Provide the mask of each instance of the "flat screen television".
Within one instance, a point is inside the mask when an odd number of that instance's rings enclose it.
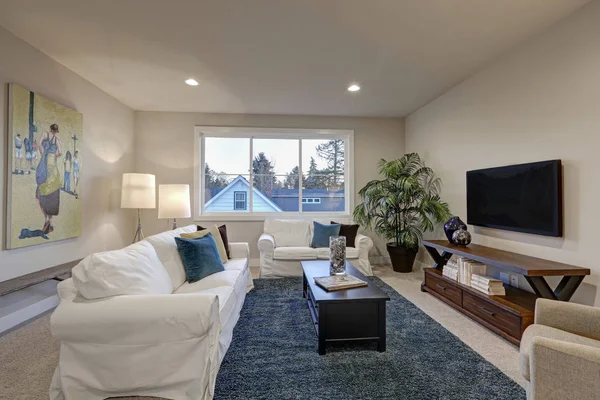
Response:
[[[547,161],[468,171],[466,175],[467,199],[467,223],[473,225],[557,237],[562,236],[563,230],[562,189],[562,169],[560,160],[551,160]]]

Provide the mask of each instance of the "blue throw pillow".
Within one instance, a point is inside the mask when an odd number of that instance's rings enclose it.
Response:
[[[216,241],[210,233],[200,238],[191,239],[176,237],[175,240],[179,254],[185,269],[187,280],[190,284],[196,282],[212,274],[225,270],[218,251]]]
[[[329,247],[329,236],[339,236],[341,224],[321,224],[315,221],[314,222],[313,236],[312,240],[311,247],[318,248]]]

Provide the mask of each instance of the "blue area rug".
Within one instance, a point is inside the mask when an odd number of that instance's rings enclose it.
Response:
[[[387,351],[379,354],[374,343],[327,345],[327,355],[319,356],[317,352],[317,341],[307,305],[302,296],[302,278],[270,279],[254,279],[255,289],[248,294],[240,319],[234,331],[233,341],[225,357],[216,381],[215,399],[326,399],[355,400],[362,399],[445,400],[525,399],[525,392],[522,388],[452,334],[378,278],[370,279],[390,296],[391,300],[387,305]]]

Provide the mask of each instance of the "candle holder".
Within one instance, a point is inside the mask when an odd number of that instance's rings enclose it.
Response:
[[[330,275],[346,275],[346,236],[331,236],[329,240],[330,246]]]

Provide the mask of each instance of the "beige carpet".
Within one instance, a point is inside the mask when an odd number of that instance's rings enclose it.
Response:
[[[58,360],[58,344],[50,335],[50,315],[47,314],[5,335],[0,337],[0,400],[48,400],[48,391],[54,370]],[[388,267],[379,266],[375,270],[375,274],[461,339],[464,342],[522,386],[525,383],[518,370],[518,349],[506,341],[477,324],[428,294],[420,292],[420,283],[422,279],[422,272],[417,271],[409,274],[396,274]],[[144,397],[120,398],[121,400],[130,399],[157,399]]]

